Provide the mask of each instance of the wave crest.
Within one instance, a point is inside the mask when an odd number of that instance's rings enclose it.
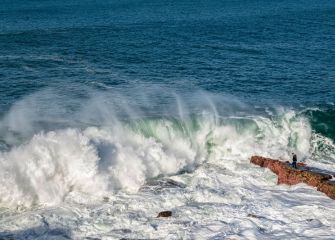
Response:
[[[6,152],[0,153],[1,184],[0,195],[2,205],[9,206],[42,204],[53,205],[59,203],[65,199],[70,192],[81,192],[99,196],[112,193],[118,190],[136,192],[148,179],[166,175],[178,174],[185,171],[189,172],[206,161],[213,161],[225,165],[226,161],[247,164],[249,156],[256,154],[285,159],[289,159],[291,151],[297,152],[301,160],[306,160],[316,155],[315,139],[308,120],[292,111],[287,111],[276,116],[268,117],[254,116],[221,118],[210,114],[194,115],[184,119],[170,118],[140,119],[112,127],[89,127],[83,130],[72,128],[36,134],[30,141]],[[324,141],[323,144],[332,145],[332,140],[328,143]]]

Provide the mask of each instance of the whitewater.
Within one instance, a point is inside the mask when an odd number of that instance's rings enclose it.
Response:
[[[269,170],[250,163],[250,158],[255,155],[291,162],[292,153],[296,153],[299,161],[322,171],[335,173],[335,0],[293,0],[218,0],[204,1],[176,0],[159,1],[107,0],[102,1],[82,0],[45,0],[41,1],[2,0],[0,6],[0,239],[72,239],[76,240],[135,239],[252,239],[335,239],[335,202],[324,194],[305,184],[277,185],[277,176]],[[161,211],[172,211],[172,217],[156,218]]]
[[[221,239],[304,239],[313,238],[332,239],[335,233],[335,202],[325,195],[304,184],[294,186],[276,185],[276,175],[267,170],[251,165],[248,161],[253,154],[289,161],[292,152],[298,153],[298,160],[318,168],[335,171],[335,146],[332,140],[314,131],[306,114],[307,109],[301,110],[279,107],[252,110],[251,106],[231,97],[223,97],[203,92],[192,93],[188,97],[171,94],[171,106],[154,115],[138,108],[138,101],[133,103],[124,95],[113,100],[110,94],[100,93],[98,98],[94,97],[81,104],[73,114],[73,118],[67,116],[67,120],[49,104],[50,108],[45,108],[41,98],[48,98],[51,91],[42,91],[19,101],[1,120],[1,130],[5,131],[0,158],[1,236],[18,239]],[[156,218],[157,213],[164,210],[172,210],[173,216],[167,219]],[[35,112],[27,112],[29,104],[35,105]],[[22,124],[13,124],[13,118]],[[68,127],[61,127],[64,121]],[[60,100],[64,105],[68,101]]]

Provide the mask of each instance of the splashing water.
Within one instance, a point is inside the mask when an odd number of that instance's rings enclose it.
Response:
[[[255,154],[283,159],[289,159],[291,150],[297,152],[301,160],[314,159],[321,151],[333,159],[332,155],[319,148],[325,148],[329,151],[333,151],[331,141],[317,134],[313,134],[307,119],[296,115],[294,111],[286,111],[277,116],[270,118],[258,116],[221,118],[216,115],[210,114],[195,115],[189,116],[184,120],[177,118],[138,119],[112,127],[89,127],[84,129],[72,128],[38,133],[25,143],[0,154],[1,174],[1,186],[0,190],[1,204],[7,206],[43,204],[52,205],[62,202],[70,192],[82,192],[102,196],[106,194],[121,190],[135,193],[148,179],[164,176],[174,175],[185,171],[191,172],[204,162],[213,162],[224,166],[227,161],[240,161],[246,164],[250,156]]]

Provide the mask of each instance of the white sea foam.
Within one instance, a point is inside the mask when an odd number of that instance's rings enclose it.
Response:
[[[331,140],[313,132],[307,118],[292,110],[281,109],[266,115],[247,114],[241,115],[223,115],[215,104],[207,104],[208,108],[195,116],[180,98],[177,102],[177,116],[143,118],[140,110],[134,112],[130,106],[126,110],[129,120],[124,122],[117,113],[99,105],[102,99],[97,99],[85,110],[75,114],[85,121],[99,123],[92,127],[72,127],[34,133],[25,129],[34,126],[34,112],[22,112],[28,102],[18,104],[2,123],[16,133],[4,137],[12,145],[0,153],[0,185],[1,213],[0,229],[19,239],[31,238],[42,239],[53,237],[58,239],[67,238],[82,239],[86,237],[113,239],[121,238],[212,239],[232,238],[241,239],[254,239],[311,238],[322,237],[329,240],[335,233],[335,205],[332,200],[314,189],[302,184],[291,186],[276,186],[276,176],[267,170],[249,164],[249,157],[255,154],[286,160],[290,160],[291,152],[296,152],[299,159],[313,166],[334,170],[334,145]],[[173,210],[173,218],[164,220],[154,218],[160,210]],[[22,128],[9,122],[19,116],[17,120],[23,122]],[[157,179],[168,185],[153,184]],[[177,181],[170,186],[171,179]]]
[[[288,111],[274,119],[262,117],[232,118],[217,119],[212,115],[205,114],[188,120],[166,119],[156,119],[136,120],[122,126],[104,128],[90,127],[83,130],[75,129],[66,129],[37,134],[26,143],[14,148],[8,152],[1,153],[0,160],[2,174],[0,193],[2,206],[6,206],[42,204],[51,205],[61,203],[70,192],[82,192],[102,195],[106,193],[121,190],[135,193],[149,179],[157,177],[177,174],[182,171],[193,171],[196,167],[205,162],[220,163],[229,167],[233,161],[246,163],[251,155],[257,154],[265,156],[288,159],[291,151],[297,152],[300,158],[306,160],[312,155],[311,130],[306,119],[296,116],[293,111]],[[235,162],[232,166],[237,167]]]

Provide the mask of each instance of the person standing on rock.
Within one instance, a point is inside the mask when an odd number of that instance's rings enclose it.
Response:
[[[293,157],[292,158],[292,167],[296,169],[297,169],[297,155],[294,153],[292,153]]]

